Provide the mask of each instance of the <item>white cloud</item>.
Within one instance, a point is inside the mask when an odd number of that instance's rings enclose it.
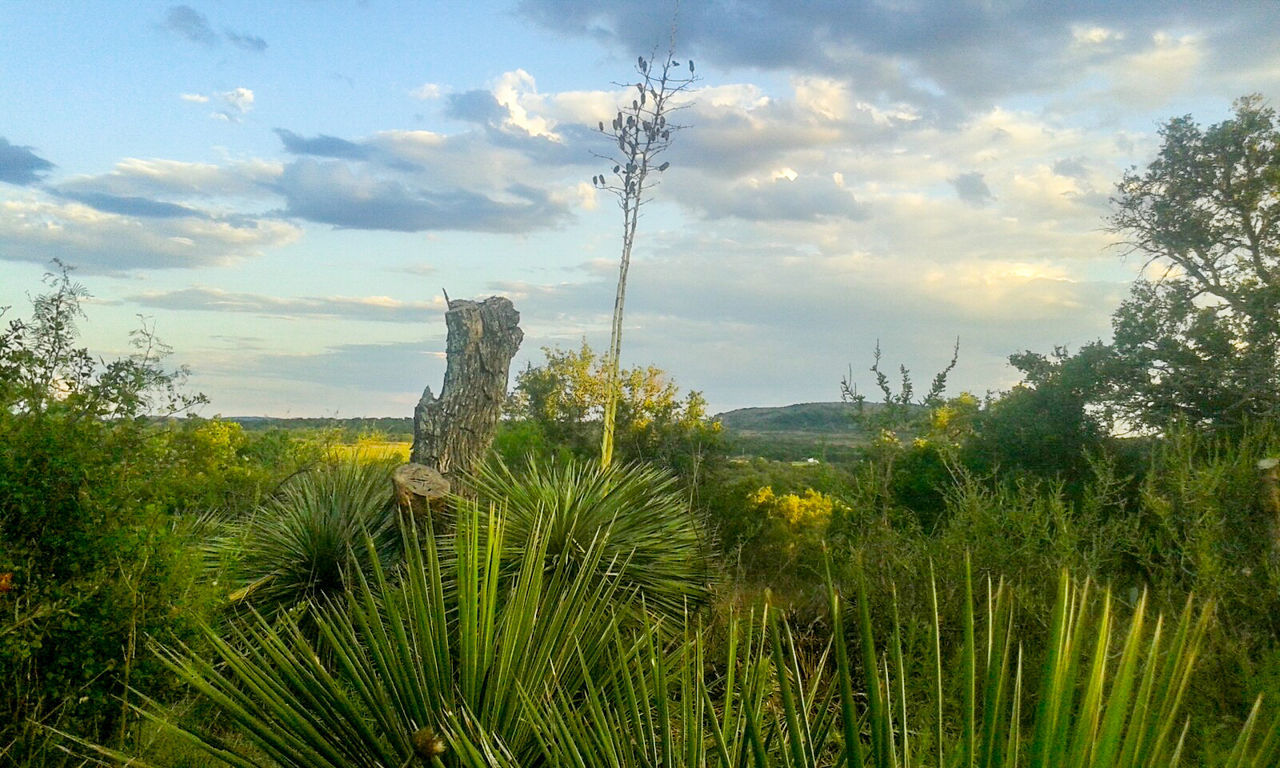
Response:
[[[224,105],[224,108],[209,115],[215,119],[235,123],[242,117],[253,109],[255,97],[253,90],[243,87],[239,87],[231,90],[215,94],[214,98]]]
[[[205,95],[193,93],[182,93],[178,95],[181,100],[194,103],[206,103],[209,101],[209,97]]]
[[[220,94],[223,101],[231,108],[242,114],[252,110],[254,103],[254,94],[251,89],[240,87]]]
[[[55,256],[88,272],[121,272],[144,268],[162,269],[227,264],[260,255],[263,249],[286,245],[298,239],[302,232],[286,222],[266,219],[219,220],[195,217],[147,218],[105,212],[80,203],[51,201],[32,196],[24,199],[0,201],[0,259],[45,263]]]
[[[232,292],[217,288],[197,286],[192,288],[170,291],[151,291],[127,297],[127,299],[147,307],[181,311],[197,311],[245,313],[292,319],[313,317],[384,322],[421,323],[428,317],[441,315],[446,309],[444,298],[436,297],[429,301],[405,301],[386,296],[281,297],[264,294]]]
[[[126,196],[143,196],[170,195],[182,197],[243,197],[258,198],[270,194],[270,188],[283,173],[283,164],[275,161],[252,159],[220,165],[162,159],[124,158],[107,174],[74,176],[59,186],[74,191],[94,191]]]
[[[413,98],[426,101],[440,98],[445,93],[445,89],[438,84],[432,83],[424,83],[424,84],[412,90],[410,94]]]
[[[509,123],[535,136],[541,136],[556,140],[560,138],[553,130],[553,122],[544,117],[529,113],[528,105],[538,105],[541,101],[537,93],[536,83],[532,75],[521,68],[501,75],[492,90],[495,99],[510,112]]]
[[[1125,34],[1121,31],[1100,26],[1093,26],[1077,24],[1071,27],[1072,36],[1075,43],[1082,45],[1096,46],[1125,40]]]

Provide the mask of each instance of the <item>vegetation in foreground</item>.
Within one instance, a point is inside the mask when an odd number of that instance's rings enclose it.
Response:
[[[1011,357],[1025,383],[998,397],[942,397],[938,383],[917,403],[906,371],[896,392],[881,376],[884,408],[864,411],[857,456],[818,464],[729,460],[725,433],[655,368],[626,371],[615,433],[618,456],[638,466],[602,470],[592,460],[600,440],[603,368],[590,349],[548,352],[546,363],[522,372],[493,464],[440,519],[410,523],[390,504],[385,465],[358,448],[334,449],[332,433],[247,430],[232,422],[175,417],[193,404],[149,329],[139,331],[137,355],[107,364],[75,345],[82,289],[60,270],[28,320],[13,320],[0,339],[0,762],[52,766],[140,759],[154,765],[1026,765],[1277,765],[1280,754],[1280,488],[1274,470],[1280,447],[1274,381],[1280,380],[1275,195],[1267,187],[1280,173],[1275,112],[1246,97],[1231,120],[1203,130],[1188,118],[1170,121],[1157,163],[1124,179],[1114,223],[1149,258],[1183,268],[1164,282],[1140,282],[1115,317],[1115,342]],[[1142,426],[1139,434],[1117,437],[1121,423]]]

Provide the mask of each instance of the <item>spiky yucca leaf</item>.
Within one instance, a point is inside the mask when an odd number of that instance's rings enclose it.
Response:
[[[252,606],[259,614],[271,617],[309,602],[338,598],[354,583],[356,572],[371,573],[372,564],[365,543],[366,536],[372,539],[377,557],[386,568],[395,564],[401,544],[390,479],[394,461],[349,458],[315,467],[288,480],[270,500],[210,546],[211,554],[226,564],[229,578],[240,587],[231,594],[232,603]]]
[[[824,665],[814,666],[808,681],[786,625],[768,611],[762,620],[730,623],[728,652],[715,677],[707,678],[701,630],[687,631],[682,642],[664,648],[657,632],[632,645],[618,638],[614,664],[605,676],[591,679],[581,696],[553,695],[554,706],[534,723],[550,764],[574,766],[785,766],[881,766],[899,768],[931,762],[941,766],[1092,768],[1132,768],[1176,765],[1182,755],[1188,726],[1181,713],[1188,680],[1207,625],[1209,609],[1194,610],[1189,602],[1167,638],[1160,618],[1151,631],[1141,602],[1118,649],[1112,647],[1114,615],[1108,595],[1074,583],[1063,574],[1031,739],[1022,736],[1023,689],[1021,653],[1014,650],[1011,592],[1002,584],[990,585],[986,597],[984,642],[966,641],[958,667],[961,687],[974,691],[972,709],[962,702],[958,722],[944,723],[937,733],[952,733],[950,743],[926,754],[912,754],[910,711],[893,703],[894,676],[906,674],[894,642],[880,655],[868,612],[859,609],[856,632],[864,659],[860,676],[852,667],[844,620],[844,601],[831,590],[834,680],[825,680]],[[1259,704],[1247,720],[1224,766],[1274,767],[1280,759],[1280,718],[1263,727]],[[979,622],[966,610],[965,636],[973,638]],[[858,579],[858,609],[866,605],[865,581]],[[941,697],[943,669],[938,662],[936,690]],[[666,748],[672,743],[685,743],[683,751]]]
[[[314,643],[290,621],[245,627],[230,641],[208,632],[213,655],[204,659],[181,647],[161,652],[172,670],[223,715],[226,725],[245,735],[253,750],[229,746],[199,724],[172,722],[163,709],[147,706],[143,714],[176,729],[210,754],[239,766],[275,765],[291,768],[405,766],[427,763],[472,766],[528,765],[540,752],[526,704],[539,713],[547,706],[548,691],[580,692],[614,649],[616,607],[628,605],[614,581],[598,579],[602,546],[588,542],[579,567],[544,568],[546,538],[536,524],[526,543],[528,554],[513,579],[500,565],[505,533],[501,516],[482,514],[474,504],[462,508],[451,544],[456,554],[453,572],[445,571],[434,538],[420,540],[412,528],[404,532],[405,561],[397,573],[387,572],[370,544],[371,576],[361,576],[343,606],[316,607],[314,621],[320,639]],[[444,748],[444,758],[426,753]]]
[[[706,599],[708,578],[706,549],[699,525],[671,476],[655,468],[637,465],[612,465],[605,468],[594,462],[530,463],[518,473],[496,458],[479,469],[471,483],[483,503],[503,511],[510,546],[520,548],[537,525],[541,525],[548,568],[563,561],[578,565],[594,541],[603,540],[601,562],[611,566],[600,574],[617,581],[622,588],[637,590],[648,608],[674,620]]]

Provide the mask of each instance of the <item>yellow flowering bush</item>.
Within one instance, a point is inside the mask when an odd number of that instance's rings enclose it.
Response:
[[[803,529],[821,532],[825,530],[831,519],[832,513],[840,503],[828,495],[808,488],[802,494],[788,493],[779,495],[774,492],[772,486],[764,486],[749,495],[748,501],[757,510],[777,519],[784,521],[794,530],[798,532]]]

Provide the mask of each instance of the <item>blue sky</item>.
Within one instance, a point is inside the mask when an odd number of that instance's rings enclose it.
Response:
[[[621,223],[615,204],[589,187],[606,147],[588,128],[613,113],[636,59],[669,39],[673,7],[662,2],[534,0],[461,4],[312,0],[300,2],[0,4],[0,304],[22,315],[52,257],[64,259],[91,292],[85,341],[107,358],[126,353],[128,332],[146,316],[212,402],[205,415],[409,415],[424,386],[443,376],[443,299],[508,294],[521,312],[527,339],[516,364],[540,360],[543,345],[606,347]],[[675,21],[678,58],[694,57],[699,76],[665,175],[641,223],[628,301],[623,363],[657,365],[720,408],[834,399],[850,365],[865,390],[877,338],[888,363],[906,362],[923,382],[962,344],[951,390],[996,391],[1017,381],[1007,355],[1107,337],[1110,316],[1139,267],[1104,229],[1109,196],[1124,169],[1152,159],[1161,121],[1187,112],[1208,123],[1227,117],[1232,99],[1249,92],[1280,98],[1280,4],[1260,2],[1206,3],[804,2],[684,0]]]

